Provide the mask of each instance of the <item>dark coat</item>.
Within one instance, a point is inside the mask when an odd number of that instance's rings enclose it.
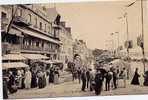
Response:
[[[97,73],[95,77],[95,91],[96,95],[99,95],[101,92],[102,85],[103,77],[102,73]]]
[[[31,87],[33,88],[37,87],[37,77],[36,73],[33,72],[32,74]]]
[[[131,84],[136,85],[140,85],[139,80],[140,74],[139,76],[138,72],[135,72],[135,74],[132,80]]]
[[[3,83],[3,99],[8,99],[8,91],[7,82],[4,78]]]

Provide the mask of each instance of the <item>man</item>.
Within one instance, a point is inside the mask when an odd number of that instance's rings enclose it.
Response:
[[[103,76],[100,70],[97,70],[95,78],[95,94],[98,95],[101,93],[102,87]]]
[[[82,78],[82,89],[80,90],[85,91],[86,85],[86,73],[85,69],[82,69],[81,80]]]
[[[92,69],[90,69],[90,91],[93,91],[94,79],[94,72],[93,74]]]
[[[87,88],[88,88],[90,80],[90,70],[89,68],[86,72],[86,76],[87,80],[86,85],[87,83]]]
[[[117,74],[115,69],[112,70],[113,74],[113,81],[114,89],[118,88],[117,87]]]
[[[123,74],[122,75],[124,84],[124,88],[126,88],[126,84],[127,74],[126,68],[123,68]]]
[[[77,71],[78,75],[79,85],[81,82],[81,71],[80,66]]]
[[[110,70],[106,73],[105,77],[106,81],[105,88],[106,86],[106,91],[109,91],[110,89],[110,82],[112,78],[113,74]]]
[[[8,90],[7,81],[7,77],[3,77],[3,99],[8,99]]]

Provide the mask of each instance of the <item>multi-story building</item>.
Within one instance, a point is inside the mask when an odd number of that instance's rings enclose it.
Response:
[[[87,48],[86,44],[87,43],[82,40],[78,40],[76,39],[73,45],[73,49],[74,57],[76,56],[74,55],[79,55],[81,60],[80,61],[82,62],[79,62],[87,66],[91,63],[89,60],[92,59],[92,54],[91,50]]]
[[[61,50],[60,54],[60,58],[64,64],[68,63],[69,61],[72,62],[73,60],[73,41],[71,33],[71,28],[70,27],[66,27],[64,20],[63,22],[60,22],[61,29],[60,30],[60,39],[62,43],[61,47],[60,48],[60,52]]]
[[[46,9],[46,8],[39,5],[12,5],[6,6],[5,5],[1,6],[1,10],[2,8],[1,16],[2,20],[1,21],[2,24],[1,25],[2,33],[1,31],[2,39],[2,54],[13,53],[20,52],[18,53],[36,54],[40,54],[48,56],[51,59],[58,59],[59,57],[59,51],[60,45],[59,32],[60,28],[59,27],[60,16],[57,12],[55,8],[50,8]]]

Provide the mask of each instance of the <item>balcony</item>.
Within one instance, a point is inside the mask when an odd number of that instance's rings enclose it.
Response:
[[[32,24],[28,22],[26,22],[28,21],[24,18],[20,16],[16,16],[14,19],[14,24],[21,26],[30,26]]]
[[[19,51],[21,48],[19,44],[12,44],[5,42],[3,43],[2,44],[2,53],[6,54],[5,53],[7,52],[14,51]]]
[[[29,46],[17,44],[12,44],[6,42],[2,43],[2,51],[4,55],[6,52],[19,52],[25,50],[26,51],[37,52],[46,53],[44,52],[51,53],[57,53],[57,50],[55,49],[45,48],[33,46]]]

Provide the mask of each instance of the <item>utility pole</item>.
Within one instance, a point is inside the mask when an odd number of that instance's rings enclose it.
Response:
[[[142,60],[144,68],[144,74],[145,72],[145,54],[144,41],[144,27],[143,14],[143,0],[141,0],[141,21],[142,35],[142,42],[141,49],[142,47],[143,60]]]
[[[127,45],[127,55],[129,61],[129,35],[128,22],[128,17],[126,12],[124,15],[124,16],[126,24],[126,28],[127,38],[128,47]]]

